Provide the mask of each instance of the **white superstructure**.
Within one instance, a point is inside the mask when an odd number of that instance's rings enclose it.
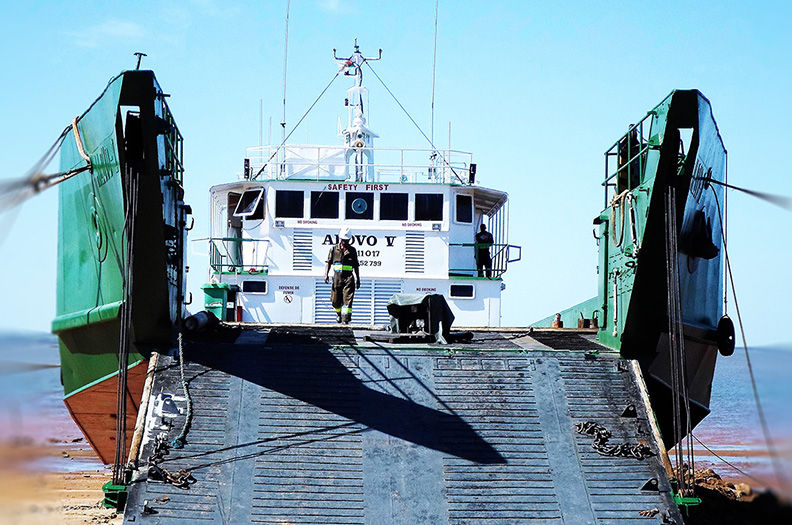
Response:
[[[354,298],[352,323],[383,324],[388,322],[387,302],[394,293],[437,293],[445,296],[460,326],[500,326],[500,299],[507,263],[519,259],[519,247],[507,245],[508,195],[501,191],[484,188],[474,183],[476,167],[469,153],[449,150],[374,148],[374,139],[378,137],[367,125],[368,91],[362,85],[362,66],[366,60],[356,47],[351,57],[338,59],[342,72],[356,81],[344,100],[349,114],[347,127],[338,131],[343,144],[335,146],[292,145],[249,148],[243,180],[212,187],[209,283],[205,287],[207,308],[229,320],[248,322],[335,323],[336,315],[330,304],[330,285],[324,283],[325,261],[341,227],[350,227],[360,262],[361,285]],[[475,234],[483,222],[494,237],[491,274],[479,276],[476,266]]]

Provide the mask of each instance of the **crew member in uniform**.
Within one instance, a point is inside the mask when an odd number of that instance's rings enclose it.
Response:
[[[478,273],[478,278],[483,276],[482,268],[486,268],[486,277],[490,279],[491,275],[492,261],[491,262],[490,248],[494,242],[493,236],[487,231],[485,225],[481,223],[480,230],[475,236],[476,250],[476,262]]]
[[[329,272],[332,267],[333,273],[331,292],[331,301],[337,315],[337,322],[347,324],[351,321],[352,307],[355,291],[360,287],[359,264],[356,249],[350,245],[351,235],[349,228],[342,228],[338,236],[338,243],[331,248],[326,264],[325,283],[329,282]]]

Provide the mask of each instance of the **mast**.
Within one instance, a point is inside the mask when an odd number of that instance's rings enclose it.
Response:
[[[348,114],[348,126],[340,132],[347,150],[345,157],[347,164],[354,167],[355,181],[373,181],[373,171],[369,168],[373,163],[373,139],[380,137],[370,129],[367,124],[366,110],[368,109],[368,89],[363,86],[363,76],[362,67],[365,62],[371,60],[380,60],[382,55],[381,48],[377,57],[363,57],[355,38],[354,53],[346,58],[336,56],[336,49],[333,50],[334,57],[344,75],[353,77],[353,86],[348,89],[345,104]]]

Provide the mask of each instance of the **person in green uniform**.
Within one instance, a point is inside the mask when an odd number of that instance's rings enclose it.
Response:
[[[338,243],[331,248],[326,262],[325,283],[330,281],[329,273],[332,267],[333,273],[331,291],[331,301],[337,315],[337,322],[347,324],[351,321],[352,307],[355,291],[360,288],[359,265],[356,249],[349,244],[352,238],[349,228],[343,228],[338,234]]]

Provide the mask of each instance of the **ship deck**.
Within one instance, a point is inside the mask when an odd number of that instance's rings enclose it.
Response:
[[[473,340],[462,344],[396,344],[366,341],[367,327],[269,326],[228,326],[184,340],[185,374],[193,404],[191,425],[184,449],[171,448],[158,465],[172,473],[186,468],[196,481],[185,489],[147,479],[147,459],[152,455],[162,419],[153,415],[154,398],[170,392],[184,408],[178,359],[161,355],[154,368],[144,441],[139,454],[141,467],[130,489],[124,524],[222,523],[307,524],[483,524],[544,523],[588,524],[661,523],[665,514],[683,523],[672,498],[659,444],[647,415],[636,366],[597,344],[593,332],[572,330],[473,330]],[[577,423],[595,422],[612,433],[609,443],[646,444],[656,455],[644,458],[601,455],[591,447],[594,437],[576,432]],[[168,442],[180,433],[185,414],[176,417],[168,433]],[[638,512],[657,508],[660,513],[645,519]],[[653,478],[658,481],[654,490],[644,487]],[[635,414],[623,414],[628,405],[635,406]]]

